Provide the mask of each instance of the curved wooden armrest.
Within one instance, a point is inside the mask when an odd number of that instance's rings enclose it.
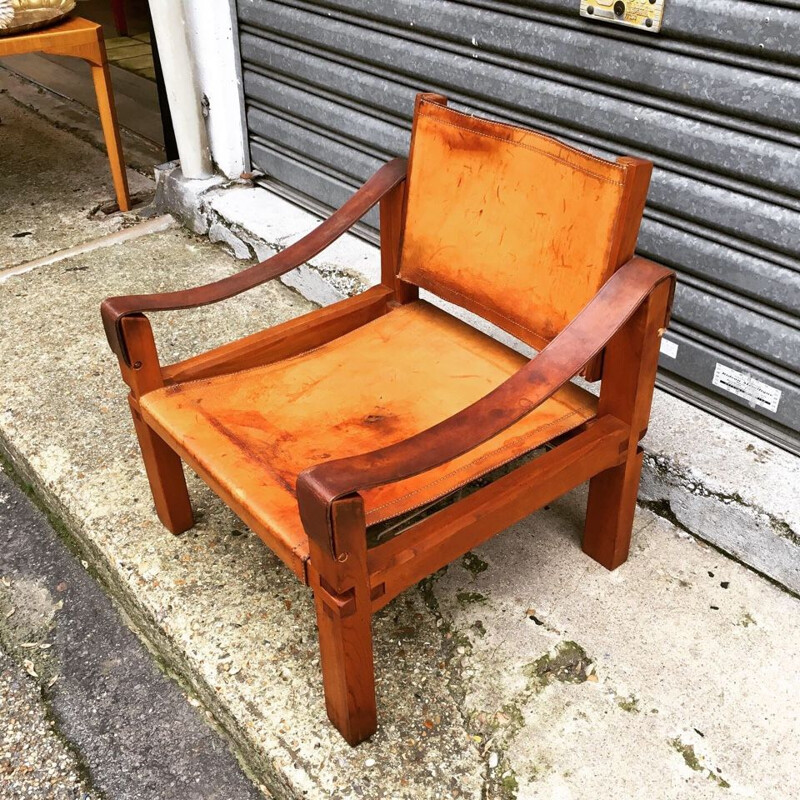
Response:
[[[110,297],[101,304],[101,313],[107,338],[112,350],[130,367],[120,321],[126,316],[147,312],[186,309],[215,303],[232,297],[277,277],[307,262],[341,236],[391,190],[406,178],[406,159],[398,158],[384,165],[337,210],[309,234],[263,262],[221,280],[195,288],[159,294]]]
[[[600,352],[660,283],[675,278],[671,270],[640,257],[635,257],[617,271],[570,324],[535,357],[516,373],[491,392],[465,409],[436,425],[396,444],[361,455],[329,461],[306,469],[297,478],[297,496],[301,518],[307,533],[336,556],[331,523],[331,508],[334,501],[363,489],[395,482],[421,473],[452,460],[502,432],[545,401],[579,372],[588,361]]]

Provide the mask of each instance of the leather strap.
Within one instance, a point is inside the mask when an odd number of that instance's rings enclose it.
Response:
[[[406,159],[397,158],[383,166],[334,213],[309,234],[263,262],[216,282],[190,289],[160,294],[121,296],[106,299],[101,306],[101,313],[106,334],[110,347],[127,365],[131,366],[124,340],[121,324],[122,317],[147,312],[187,309],[210,304],[230,298],[286,273],[308,261],[341,236],[406,177]]]
[[[615,334],[631,317],[657,286],[665,281],[675,282],[675,274],[666,268],[643,258],[635,257],[619,269],[563,331],[518,372],[480,400],[440,423],[396,444],[358,456],[333,460],[306,469],[299,475],[296,490],[301,519],[307,534],[336,557],[331,520],[331,508],[334,501],[364,489],[408,478],[452,460],[500,433],[545,401],[582,369],[584,365],[604,348]]]

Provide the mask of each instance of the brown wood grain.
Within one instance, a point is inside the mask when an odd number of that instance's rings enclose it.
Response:
[[[627,442],[628,426],[611,416],[607,416],[588,425],[586,430],[570,438],[568,442],[540,456],[465,498],[427,518],[388,542],[368,551],[371,586],[384,588],[373,603],[373,612],[382,607],[398,594],[485,541],[598,473],[618,464],[623,457],[619,448]]]
[[[642,463],[642,451],[638,443],[645,434],[650,414],[661,338],[669,308],[672,287],[671,282],[658,285],[625,326],[618,331],[607,346],[598,411],[599,416],[612,415],[625,422],[629,429],[625,460],[621,465],[605,471],[593,478],[590,485],[583,544],[584,551],[609,569],[615,569],[627,559]]]
[[[131,389],[129,400],[132,416],[157,514],[166,528],[174,534],[180,534],[194,525],[194,519],[180,457],[175,452],[142,418],[138,400],[141,396],[163,385],[150,323],[143,317],[132,317],[123,322],[132,357],[132,367],[124,369],[126,380]]]
[[[338,539],[347,553],[347,557],[336,561],[336,570],[340,582],[349,587],[343,594],[336,593],[320,574],[311,569],[311,584],[314,591],[327,715],[349,744],[356,745],[376,731],[377,723],[371,626],[372,605],[367,563],[363,505],[359,499],[345,499],[336,503],[332,511],[332,523]]]

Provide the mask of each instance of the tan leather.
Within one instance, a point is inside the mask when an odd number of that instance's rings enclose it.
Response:
[[[308,353],[247,371],[163,388],[145,395],[140,401],[144,420],[198,468],[215,479],[298,558],[307,559],[308,546],[295,499],[296,476],[305,468],[332,459],[363,453],[398,442],[445,419],[487,394],[527,362],[522,356],[428,303],[420,301],[396,308],[385,315]],[[595,397],[570,384],[529,415],[468,454],[415,477],[363,492],[368,525],[425,504],[595,416]]]
[[[538,133],[467,115],[423,99],[416,115],[411,147],[406,226],[400,262],[401,278],[471,310],[538,347],[550,341],[583,308],[618,266],[613,244],[623,220],[623,187],[628,166],[602,160]]]

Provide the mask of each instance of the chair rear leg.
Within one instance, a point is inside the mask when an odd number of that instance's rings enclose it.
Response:
[[[629,551],[643,456],[642,448],[638,446],[623,464],[598,474],[590,482],[583,542],[583,551],[611,571],[626,561]]]
[[[327,716],[349,744],[355,746],[376,732],[377,722],[371,625],[371,605],[367,586],[349,592],[343,596],[335,595],[318,584],[314,589]]]
[[[135,428],[158,517],[167,529],[174,534],[179,534],[194,526],[194,519],[180,457],[147,425],[133,401],[131,401],[131,410]]]

